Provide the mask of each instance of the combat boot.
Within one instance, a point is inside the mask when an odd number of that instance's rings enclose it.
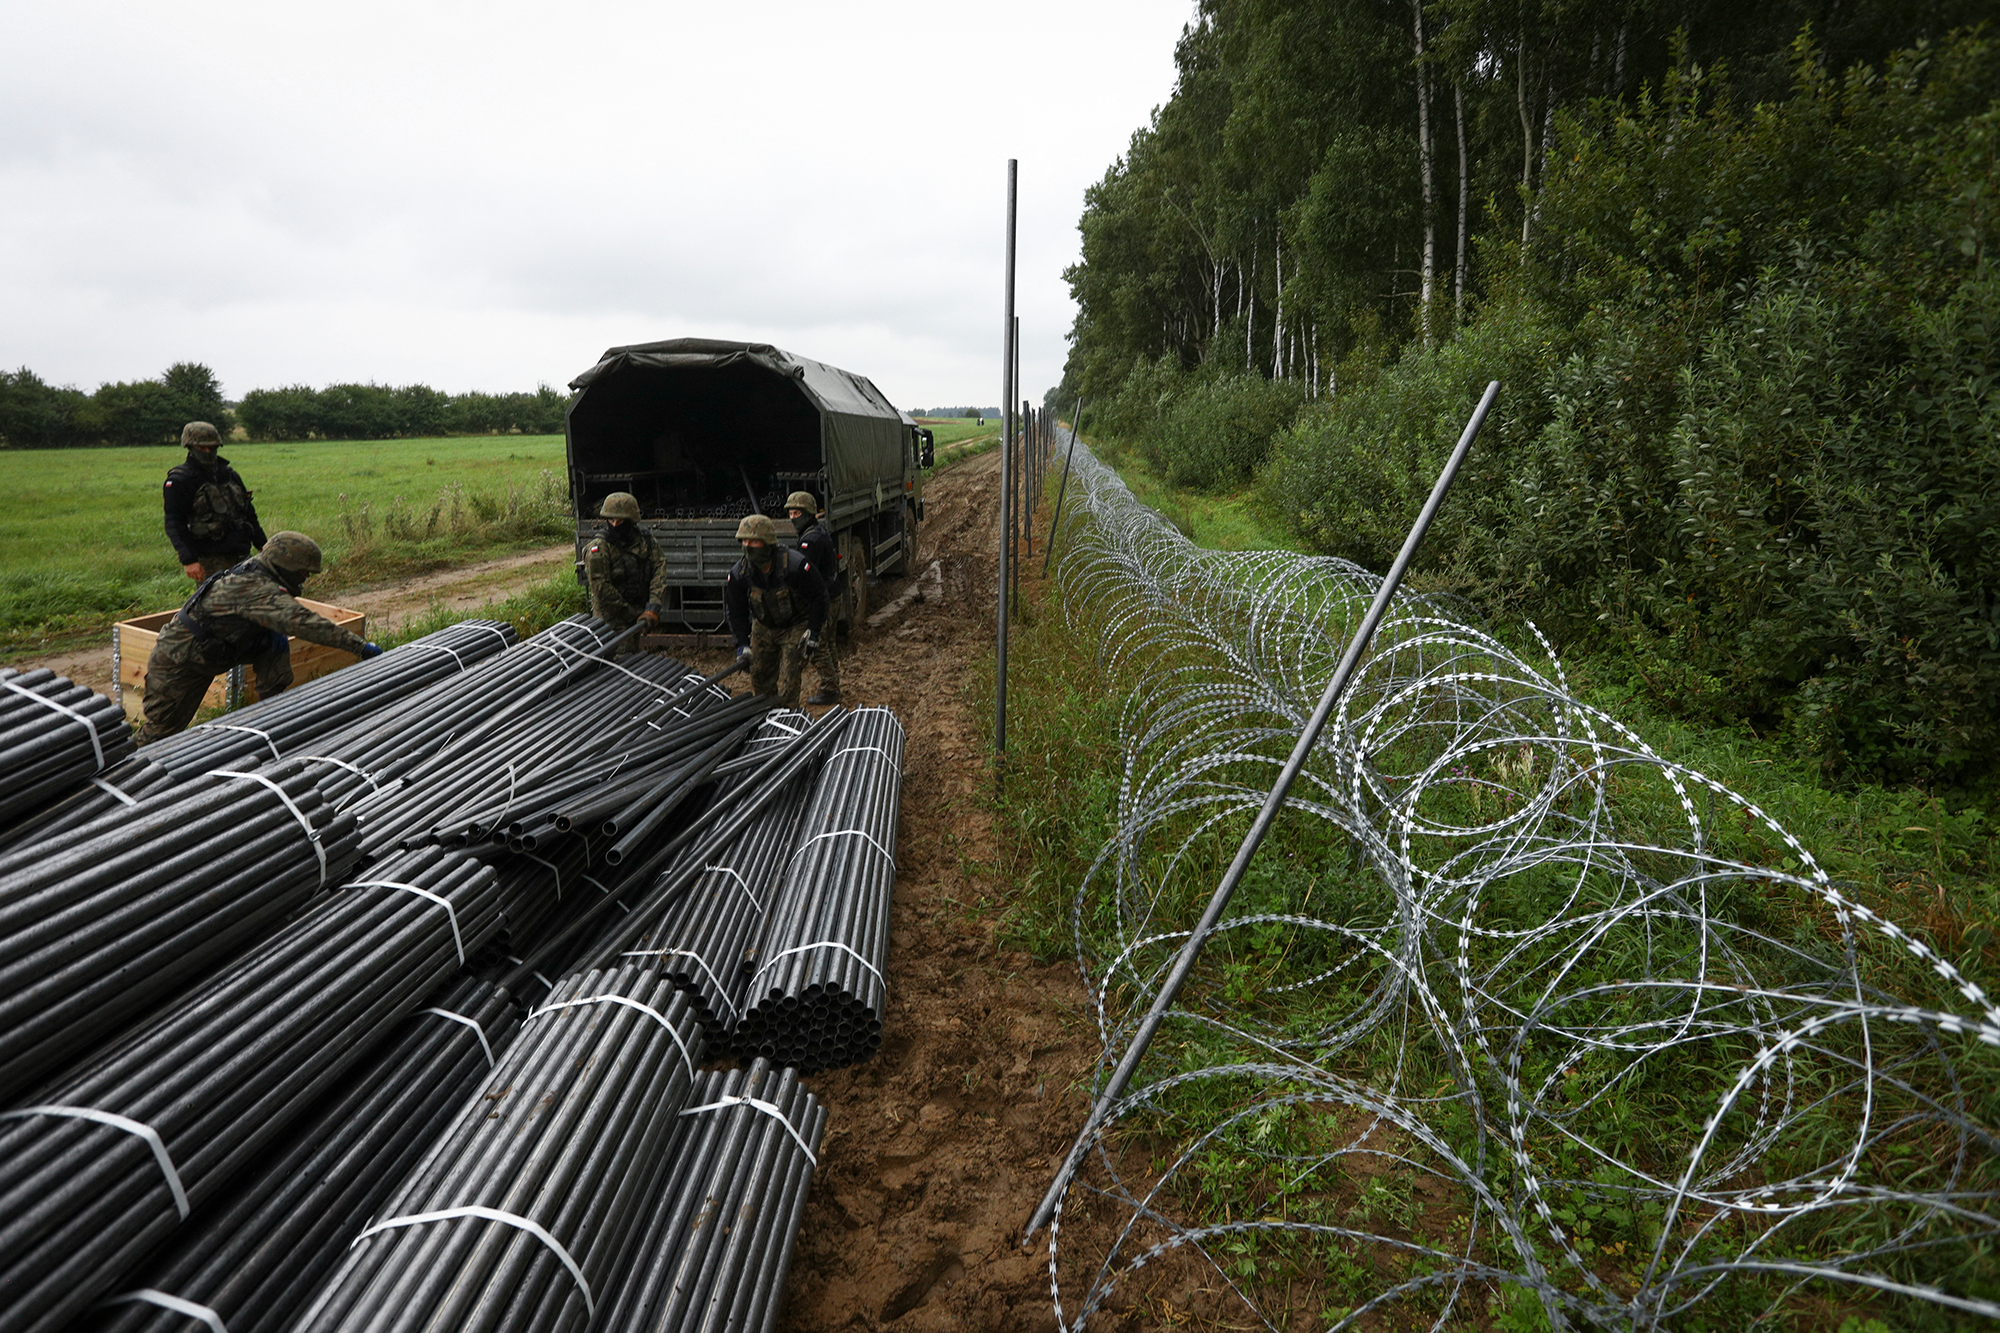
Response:
[[[839,690],[823,688],[805,701],[808,705],[829,705],[841,703],[841,694]]]

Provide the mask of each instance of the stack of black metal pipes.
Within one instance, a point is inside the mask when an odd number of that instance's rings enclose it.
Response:
[[[9,820],[66,794],[69,790],[135,753],[132,732],[118,703],[44,668],[24,672],[0,667],[0,790],[0,823]]]
[[[364,852],[379,853],[393,847],[434,840],[441,826],[478,823],[480,816],[498,808],[501,819],[523,792],[523,781],[546,769],[568,772],[591,749],[619,752],[638,744],[631,720],[646,704],[670,692],[687,669],[668,657],[642,657],[612,664],[584,663],[595,671],[573,675],[558,689],[515,701],[502,727],[483,724],[407,770],[398,784],[351,805],[362,824]],[[710,694],[688,701],[697,706],[720,703]]]
[[[763,1057],[810,1072],[857,1063],[879,1048],[886,987],[883,970],[886,960],[904,743],[903,728],[887,709],[856,710],[825,763],[799,831],[799,842],[778,882],[755,974],[746,988],[747,1009],[732,1035],[731,1045],[740,1058]]]
[[[216,768],[245,768],[270,760],[313,752],[320,741],[439,681],[452,678],[513,645],[518,637],[510,625],[492,620],[469,620],[449,626],[372,658],[303,683],[147,746],[146,757],[178,773],[204,772]]]
[[[136,806],[141,799],[182,783],[167,769],[151,762],[145,755],[133,755],[85,781],[62,797],[44,805],[0,830],[0,849],[40,838],[50,831],[76,827],[117,811]]]
[[[340,882],[359,855],[355,820],[327,805],[310,771],[292,762],[257,774],[201,776],[77,827],[49,830],[0,854],[0,1100],[14,1096],[36,1079],[82,1059],[93,1046],[202,980],[271,931],[315,892]]]
[[[826,1120],[825,1107],[799,1083],[797,1071],[757,1060],[749,1068],[704,1073],[684,1110],[670,1156],[674,1166],[618,1290],[593,1328],[601,1333],[665,1333],[723,1329],[760,1333],[774,1326]]]
[[[760,1333],[774,1325],[826,1125],[826,1108],[798,1082],[798,1071],[754,1060],[747,1069],[705,1072],[688,1099],[672,1149],[673,1167],[628,1271],[594,1328],[599,1333],[669,1333],[729,1329]]]
[[[609,1289],[667,1170],[666,1148],[701,1055],[701,1032],[683,997],[654,969],[627,968],[568,977],[528,1021],[482,1092],[466,1101],[456,1122],[380,1210],[308,1309],[291,1325],[295,1333],[477,1328],[486,1332],[582,1330]]]
[[[759,754],[746,755],[716,768],[715,775],[730,785],[674,835],[651,850],[642,861],[617,866],[624,886],[619,894],[598,902],[550,932],[500,983],[514,995],[531,995],[582,958],[585,966],[615,967],[626,953],[636,947],[703,874],[707,865],[787,790],[792,779],[816,765],[826,750],[837,742],[850,714],[837,706]]]
[[[809,769],[788,780],[779,796],[713,857],[704,857],[699,875],[625,956],[657,963],[691,1000],[712,1043],[724,1040],[740,1015],[751,947],[764,930],[765,909],[777,876],[793,846],[814,777]],[[745,746],[746,758],[797,733],[806,719],[798,713],[773,714]]]
[[[330,895],[263,945],[78,1069],[0,1114],[0,1308],[10,1333],[55,1329],[119,1286],[134,1265],[220,1191],[290,1123],[320,1100],[395,1024],[413,1012],[498,928],[498,907],[491,870],[445,849],[424,849],[379,867],[380,873]]]
[[[187,1225],[123,1281],[124,1290],[71,1324],[71,1333],[183,1333],[202,1322],[237,1333],[280,1333],[331,1271],[344,1251],[473,1092],[483,1086],[519,1024],[519,1012],[491,984],[461,977],[427,998],[432,1002],[402,1022],[337,1088],[284,1134],[220,1196],[192,1215]]]
[[[382,708],[319,740],[312,750],[323,759],[322,790],[342,807],[381,793],[455,739],[480,731],[501,718],[496,734],[503,728],[506,712],[522,700],[559,685],[576,669],[578,663],[611,638],[602,622],[586,616],[573,616],[473,666],[470,670],[449,676],[386,708]]]
[[[510,772],[505,790],[476,792],[465,806],[448,812],[421,840],[448,846],[500,840],[517,849],[534,851],[568,833],[602,840],[605,858],[616,865],[672,812],[673,805],[662,800],[671,793],[677,800],[709,781],[707,772],[729,756],[769,707],[756,695],[721,702],[703,698],[704,709],[670,727],[633,729],[626,716],[598,709],[588,697],[579,696],[565,709],[550,709],[541,726],[527,722],[529,746],[543,729],[564,743],[535,770]],[[575,736],[580,723],[595,733],[587,745],[579,746]]]

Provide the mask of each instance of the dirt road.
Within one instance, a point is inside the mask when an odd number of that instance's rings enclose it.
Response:
[[[1045,1250],[1022,1251],[1015,1242],[1087,1109],[1072,1085],[1086,1077],[1095,1051],[1073,965],[1038,966],[1030,956],[996,947],[993,903],[1009,890],[982,869],[996,862],[993,828],[980,796],[989,727],[965,698],[969,669],[992,642],[1001,456],[990,453],[942,473],[929,487],[917,569],[922,591],[843,650],[842,675],[846,703],[894,708],[907,730],[884,1047],[868,1064],[808,1080],[829,1108],[828,1128],[793,1267],[781,1328],[797,1333],[843,1330],[985,1330],[1008,1333],[1054,1329]],[[871,606],[886,609],[909,589],[906,579],[872,590]]]

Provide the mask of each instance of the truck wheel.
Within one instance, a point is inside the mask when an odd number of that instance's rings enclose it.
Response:
[[[850,530],[839,537],[841,564],[845,579],[843,619],[850,638],[857,637],[867,617],[867,577],[864,548],[856,531]]]

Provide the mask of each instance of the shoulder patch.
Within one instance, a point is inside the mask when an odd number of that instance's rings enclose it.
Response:
[[[598,545],[594,544],[587,549],[587,554],[597,554],[602,548]]]

